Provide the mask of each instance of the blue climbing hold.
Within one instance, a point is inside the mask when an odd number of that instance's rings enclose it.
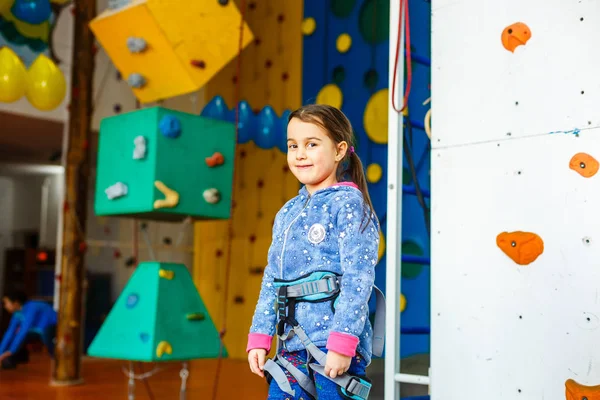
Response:
[[[127,81],[130,86],[134,88],[139,88],[143,87],[146,83],[146,80],[141,74],[137,73],[133,73],[128,76],[128,80]]]
[[[140,53],[147,49],[147,44],[145,40],[142,38],[133,37],[129,37],[127,40],[127,47],[131,53]]]
[[[180,120],[174,116],[170,115],[165,115],[159,123],[159,130],[165,137],[170,138],[174,138],[178,137],[181,133],[182,128]]]
[[[130,309],[136,306],[139,300],[139,296],[137,294],[133,293],[127,297],[126,306],[129,310]]]
[[[144,343],[148,342],[149,338],[150,340],[150,335],[147,333],[142,332],[141,334],[140,332],[140,338]]]
[[[121,8],[131,3],[131,0],[109,0],[108,3],[108,8],[111,9],[116,9]]]

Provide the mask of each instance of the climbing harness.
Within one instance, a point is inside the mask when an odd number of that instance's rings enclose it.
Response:
[[[273,379],[277,383],[281,390],[294,397],[295,393],[288,380],[284,369],[288,371],[296,380],[302,389],[316,399],[318,398],[314,381],[308,376],[302,372],[280,354],[280,349],[284,346],[284,342],[296,335],[303,344],[307,352],[307,358],[306,362],[309,375],[313,376],[313,371],[319,373],[339,386],[341,393],[349,399],[358,400],[364,400],[368,398],[372,383],[362,377],[346,373],[333,379],[325,374],[326,353],[319,349],[311,340],[295,318],[295,307],[297,302],[332,301],[332,308],[335,313],[335,305],[340,293],[343,277],[328,271],[319,271],[297,280],[289,282],[275,280],[272,285],[277,289],[276,312],[278,319],[276,328],[277,342],[276,356],[265,363],[264,368],[269,384]],[[385,298],[380,289],[375,286],[373,288],[376,295],[376,312],[373,330],[373,346],[372,353],[377,356],[381,356],[383,352],[385,323]],[[285,334],[286,325],[290,325],[290,330]],[[316,363],[310,363],[311,359],[315,359]]]

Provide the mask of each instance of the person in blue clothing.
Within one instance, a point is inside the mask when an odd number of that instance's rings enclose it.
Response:
[[[29,362],[29,354],[25,344],[30,340],[36,337],[42,340],[47,349],[49,354],[53,357],[54,353],[54,339],[56,330],[57,314],[51,305],[40,301],[28,300],[24,292],[20,291],[14,291],[4,294],[2,299],[4,308],[12,315],[8,328],[4,335],[0,344],[0,355],[1,367],[4,369],[14,369],[19,364]]]
[[[328,105],[312,104],[297,109],[289,116],[287,130],[287,160],[290,170],[303,185],[297,196],[286,202],[276,215],[267,263],[247,342],[248,361],[251,371],[270,382],[268,399],[333,399],[366,398],[371,385],[364,372],[372,358],[375,340],[382,341],[384,335],[374,338],[368,304],[374,285],[379,245],[379,223],[373,209],[361,161],[355,151],[352,124],[341,111]],[[266,360],[274,335],[279,341],[273,360]]]

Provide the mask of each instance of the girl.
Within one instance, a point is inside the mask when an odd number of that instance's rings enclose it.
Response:
[[[247,351],[251,372],[270,380],[269,399],[340,399],[355,396],[366,399],[370,386],[364,370],[371,360],[374,338],[382,349],[382,335],[373,336],[368,304],[374,284],[379,242],[379,225],[372,206],[361,162],[353,147],[353,130],[350,122],[340,110],[326,105],[306,105],[290,114],[287,130],[288,153],[287,159],[290,170],[303,185],[297,196],[287,202],[276,215],[272,239],[259,297],[248,336]],[[275,333],[279,343],[274,360],[265,361]]]

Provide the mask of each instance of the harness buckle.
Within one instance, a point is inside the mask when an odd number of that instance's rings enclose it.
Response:
[[[369,381],[359,378],[360,377],[350,375],[350,379],[345,387],[340,388],[343,393],[347,396],[353,399],[359,400],[368,399],[372,385]]]
[[[341,286],[340,282],[339,281],[340,278],[334,275],[329,275],[323,278],[327,283],[328,291],[325,293],[332,293],[338,290]]]
[[[281,320],[286,318],[287,316],[286,307],[287,309],[287,289],[284,285],[278,289],[277,298],[277,307],[278,319]]]

